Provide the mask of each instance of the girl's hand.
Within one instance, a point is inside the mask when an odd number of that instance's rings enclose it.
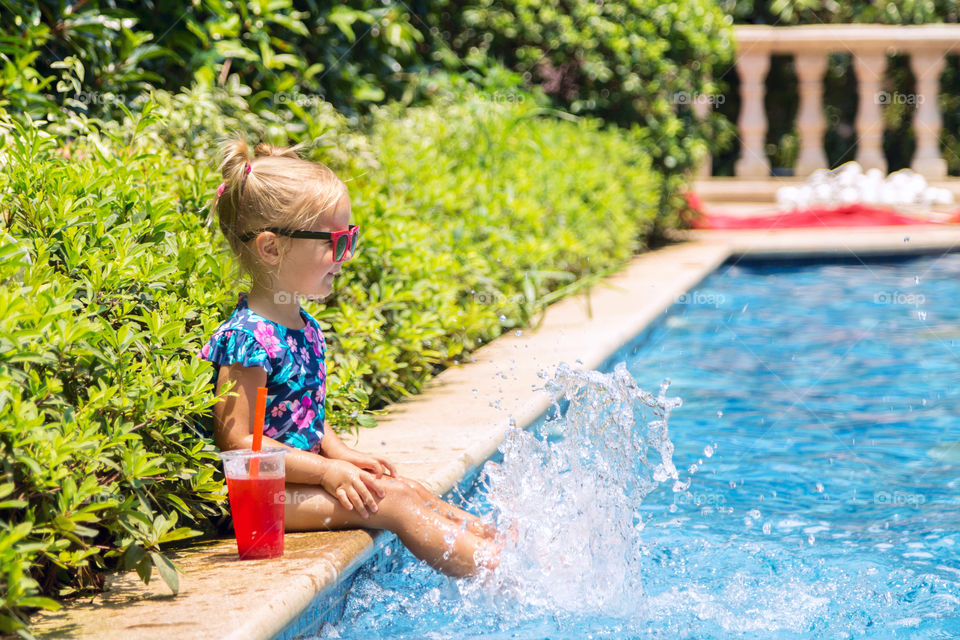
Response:
[[[367,454],[353,450],[349,450],[341,459],[345,460],[358,467],[374,474],[378,480],[386,473],[395,478],[399,476],[394,466],[384,458]]]
[[[356,509],[363,518],[369,518],[369,512],[377,512],[377,502],[373,494],[382,499],[385,493],[372,475],[358,466],[343,460],[327,459],[326,467],[320,479],[321,486],[339,501],[348,510]]]

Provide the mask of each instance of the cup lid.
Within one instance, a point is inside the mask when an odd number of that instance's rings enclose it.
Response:
[[[239,458],[247,458],[262,457],[268,455],[283,454],[288,450],[284,447],[265,447],[256,452],[251,449],[237,449],[222,451],[217,454],[222,459],[230,458],[234,459]]]

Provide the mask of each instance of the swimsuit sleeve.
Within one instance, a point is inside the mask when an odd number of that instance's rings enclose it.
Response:
[[[245,367],[251,367],[258,366],[264,369],[268,375],[273,372],[273,364],[264,346],[249,332],[239,329],[230,329],[215,334],[201,350],[200,357],[216,365],[230,365],[238,363]]]

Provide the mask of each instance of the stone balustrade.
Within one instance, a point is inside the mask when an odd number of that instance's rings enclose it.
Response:
[[[735,166],[736,177],[766,177],[771,173],[764,149],[767,121],[764,109],[764,83],[772,54],[794,55],[799,97],[797,120],[799,152],[794,172],[796,176],[807,176],[815,170],[828,167],[822,139],[826,128],[822,105],[823,81],[829,53],[851,53],[858,87],[858,108],[855,121],[858,148],[856,160],[865,168],[887,169],[882,147],[882,107],[891,97],[881,91],[888,55],[904,54],[909,56],[911,69],[916,79],[916,94],[911,96],[917,106],[913,122],[917,143],[911,168],[928,178],[941,178],[947,175],[946,161],[941,157],[939,138],[942,123],[938,105],[940,77],[947,54],[960,54],[960,24],[901,26],[861,24],[840,24],[779,27],[752,25],[735,26],[737,69],[740,79],[741,108],[738,122],[741,152]],[[709,175],[709,167],[704,167],[700,175]]]

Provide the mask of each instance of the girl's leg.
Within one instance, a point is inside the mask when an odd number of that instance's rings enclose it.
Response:
[[[386,491],[385,497],[378,501],[378,511],[365,520],[355,511],[346,509],[320,486],[290,483],[286,484],[285,527],[286,531],[331,530],[356,527],[388,529],[396,533],[405,546],[416,556],[442,572],[457,577],[474,574],[482,566],[493,569],[499,561],[499,546],[475,534],[429,508],[416,490],[406,483],[393,478],[385,477],[380,480]]]
[[[398,477],[399,480],[406,483],[424,500],[428,507],[452,521],[465,525],[470,532],[485,538],[492,539],[497,532],[494,526],[483,523],[481,519],[471,513],[438,498],[417,481],[406,477]]]

